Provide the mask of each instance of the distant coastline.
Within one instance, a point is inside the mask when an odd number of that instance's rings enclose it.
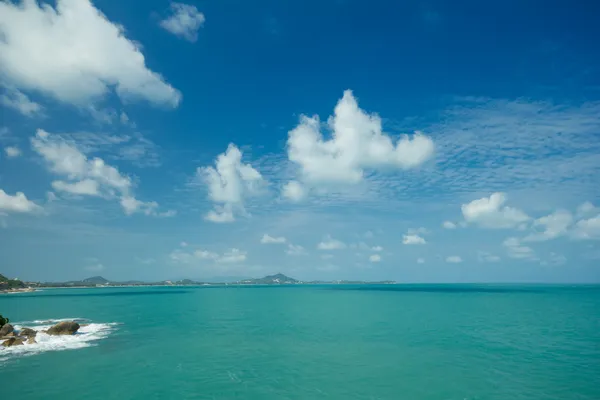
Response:
[[[253,286],[276,285],[307,285],[330,284],[395,284],[398,282],[392,281],[355,281],[345,280],[323,281],[303,281],[292,278],[282,274],[264,276],[263,278],[247,279],[231,282],[206,282],[187,279],[174,281],[168,280],[155,282],[129,281],[122,282],[110,281],[100,276],[91,277],[80,281],[52,282],[24,282],[17,279],[8,279],[0,274],[0,293],[6,294],[13,293],[23,293],[36,291],[38,289],[93,288],[143,287],[175,287],[198,286]]]

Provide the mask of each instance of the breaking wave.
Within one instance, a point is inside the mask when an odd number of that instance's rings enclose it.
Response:
[[[17,357],[34,355],[49,351],[57,351],[79,349],[89,347],[95,345],[95,342],[105,338],[115,331],[119,323],[91,323],[88,319],[80,318],[68,318],[64,319],[57,319],[39,320],[18,322],[13,325],[16,331],[26,327],[32,328],[38,331],[35,344],[27,344],[5,348],[0,346],[0,364],[12,358]],[[50,336],[42,332],[60,321],[76,321],[82,325],[75,335]]]

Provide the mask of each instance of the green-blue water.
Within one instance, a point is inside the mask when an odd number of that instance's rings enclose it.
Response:
[[[47,290],[40,293],[0,296],[0,313],[18,321],[80,317],[95,323],[118,323],[105,338],[91,342],[92,346],[72,350],[48,351],[26,356],[0,352],[0,385],[2,398],[35,399],[275,399],[399,399],[438,400],[600,399],[600,287],[518,286],[334,286],[186,288],[134,288]]]

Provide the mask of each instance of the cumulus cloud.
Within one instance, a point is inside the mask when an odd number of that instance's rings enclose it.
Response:
[[[513,259],[536,260],[538,259],[533,249],[527,246],[523,246],[518,238],[514,237],[509,237],[503,242],[503,246],[506,248],[508,256]]]
[[[244,205],[245,198],[258,192],[265,182],[261,174],[249,164],[242,164],[242,153],[234,144],[230,144],[225,152],[219,155],[215,163],[215,167],[199,167],[196,172],[197,177],[205,182],[208,187],[209,199],[216,203],[214,209],[205,216],[206,220],[219,223],[227,222],[231,222],[235,220],[235,213],[247,214]]]
[[[406,234],[408,235],[403,235],[403,244],[408,245],[422,245],[426,244],[426,240],[422,237],[416,234]]]
[[[67,192],[72,194],[81,195],[96,196],[100,196],[99,185],[97,181],[90,179],[86,179],[71,183],[63,181],[56,181],[52,182],[52,186],[56,191],[61,192]]]
[[[290,201],[297,202],[303,200],[306,196],[306,188],[299,182],[294,180],[286,183],[282,188],[282,196],[287,199],[292,200]]]
[[[120,202],[120,203],[126,215],[130,215],[138,212],[142,213],[146,215],[169,216],[173,216],[171,211],[161,214],[156,212],[158,205],[155,201],[147,202],[141,201],[131,196],[122,196]]]
[[[476,224],[482,227],[489,228],[514,228],[521,224],[530,220],[530,217],[521,210],[507,206],[503,206],[506,201],[506,197],[504,193],[498,192],[492,194],[489,198],[485,197],[480,199],[474,200],[467,204],[463,204],[461,208],[463,216],[466,222]]]
[[[573,237],[577,239],[600,239],[600,213],[596,216],[588,219],[583,219],[577,222],[574,227],[573,232]]]
[[[30,100],[29,97],[17,89],[7,87],[4,92],[0,97],[0,103],[9,108],[11,108],[17,111],[23,115],[28,117],[32,117],[36,115],[40,115],[42,112],[42,107],[37,103]],[[2,5],[0,3],[0,11]],[[0,55],[0,60],[2,59]],[[0,27],[1,30],[1,24]]]
[[[316,246],[320,250],[336,250],[345,249],[347,245],[343,242],[339,240],[337,240],[333,238],[329,235],[328,235]]]
[[[600,209],[594,206],[591,202],[587,201],[583,203],[577,208],[576,215],[576,216],[580,218],[587,217],[600,212]]]
[[[522,241],[544,241],[553,239],[565,235],[573,222],[573,217],[570,212],[563,210],[559,210],[550,215],[536,219],[532,224],[534,229],[542,229],[526,236]]]
[[[247,252],[241,250],[236,248],[232,248],[221,254],[205,250],[198,250],[190,252],[179,249],[174,250],[169,257],[173,262],[184,264],[190,264],[206,262],[225,264],[243,263],[247,258]]]
[[[284,237],[273,237],[267,234],[264,234],[260,242],[263,244],[282,244],[286,243],[286,238]]]
[[[285,253],[291,256],[295,256],[306,255],[307,253],[303,246],[297,245],[296,245],[289,243]]]
[[[79,105],[88,105],[103,97],[114,87],[119,97],[126,100],[143,99],[155,104],[164,104],[175,107],[179,104],[182,95],[158,74],[148,69],[139,44],[126,38],[124,27],[110,21],[88,0],[58,0],[55,8],[46,3],[39,5],[37,1],[26,0],[19,4],[0,2],[0,35],[3,39],[0,43],[0,72],[10,85],[18,89],[39,91],[63,102]]]
[[[119,198],[123,211],[128,215],[138,212],[148,215],[169,216],[157,213],[158,204],[154,202],[143,202],[133,197],[133,183],[130,177],[124,175],[115,167],[108,165],[102,159],[97,157],[90,159],[73,144],[67,142],[58,136],[52,135],[45,131],[39,129],[36,134],[31,140],[32,149],[44,159],[50,171],[67,179],[67,181],[61,180],[54,181],[52,185],[54,189],[59,192],[84,196],[98,196],[108,199]]]
[[[18,157],[22,154],[20,149],[18,147],[12,146],[11,146],[4,148],[6,156],[9,158],[14,158]]]
[[[449,263],[462,263],[463,260],[462,259],[460,256],[449,256],[446,258],[446,262]]]
[[[370,255],[369,260],[370,262],[375,263],[380,262],[381,260],[381,256],[378,254],[372,254],[374,255]]]
[[[382,131],[381,118],[375,114],[368,114],[360,108],[351,91],[347,89],[335,108],[334,113],[326,122],[331,133],[331,139],[326,139],[321,131],[321,122],[318,116],[302,116],[299,125],[290,131],[287,144],[289,160],[299,167],[302,180],[310,184],[336,183],[353,184],[362,181],[366,169],[398,168],[407,169],[416,167],[422,164],[434,154],[434,144],[430,138],[419,132],[415,133],[412,137],[405,135],[395,142],[391,137]]]
[[[4,212],[25,213],[31,213],[36,212],[41,210],[41,207],[29,200],[27,198],[24,193],[18,192],[14,195],[10,195],[4,191],[5,190],[0,189],[0,211]]]
[[[199,28],[205,23],[205,17],[195,6],[176,2],[172,2],[170,6],[171,14],[168,18],[161,20],[159,24],[162,28],[175,35],[191,42],[195,42],[197,40]]]
[[[375,246],[370,249],[375,252],[379,252],[383,251],[383,247],[381,246]]]
[[[240,250],[236,248],[232,248],[231,250],[227,251],[217,259],[217,262],[222,263],[239,263],[245,261],[247,257],[247,252],[243,251]]]
[[[457,227],[456,224],[450,221],[446,221],[441,225],[446,229],[455,229]]]

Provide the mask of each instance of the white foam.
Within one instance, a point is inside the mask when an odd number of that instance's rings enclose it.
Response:
[[[80,327],[76,334],[72,335],[51,336],[40,331],[46,330],[58,322],[62,321],[83,320],[70,318],[71,319],[49,320],[40,320],[27,323],[15,323],[15,330],[18,331],[24,327],[32,327],[39,331],[34,339],[38,342],[34,344],[27,344],[6,348],[0,347],[0,364],[14,357],[28,356],[50,351],[57,351],[77,349],[93,346],[96,341],[106,338],[115,330],[118,323],[93,323]]]
[[[79,318],[74,318],[51,319],[41,320],[25,321],[16,323],[15,327],[18,326],[23,326],[32,327],[29,325],[44,325],[51,324],[53,325],[60,322],[69,321],[74,321],[80,323],[86,323],[91,320],[84,318]]]

